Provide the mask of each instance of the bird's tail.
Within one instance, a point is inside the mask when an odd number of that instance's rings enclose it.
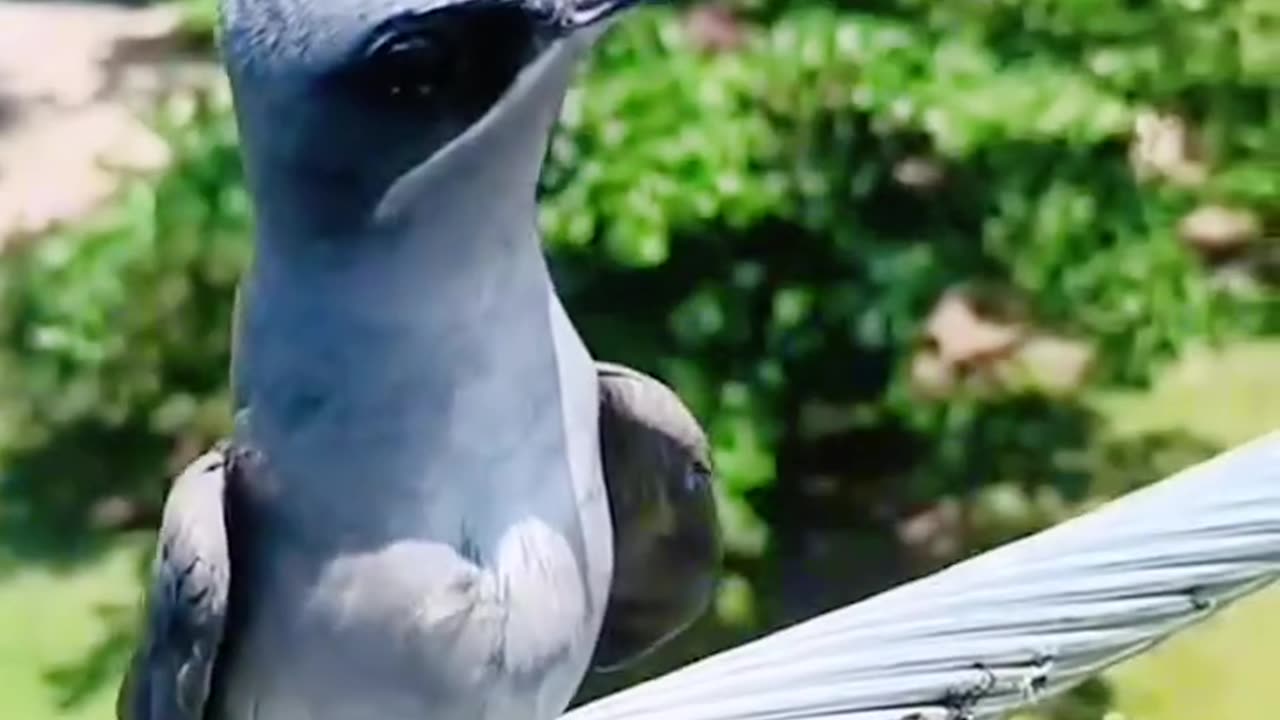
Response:
[[[823,615],[568,712],[564,720],[924,720],[996,717],[1070,688],[1106,667],[1149,648],[1171,634],[1207,617],[1237,598],[1265,586],[1280,575],[1280,431],[1223,454],[1076,519],[867,600]]]

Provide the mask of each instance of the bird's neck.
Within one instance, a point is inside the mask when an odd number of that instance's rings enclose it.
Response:
[[[285,506],[312,527],[325,524],[365,536],[427,533],[453,540],[461,522],[494,528],[545,507],[548,517],[574,505],[567,479],[566,415],[594,434],[595,386],[589,357],[556,304],[536,231],[535,189],[547,140],[572,64],[573,48],[567,46],[547,55],[542,69],[525,74],[496,110],[443,150],[387,183],[373,182],[351,198],[340,192],[343,182],[279,160],[265,148],[248,162],[261,234],[245,300],[237,350],[237,393],[249,409],[248,440],[266,455]],[[570,357],[573,369],[566,387],[561,356]]]
[[[498,498],[533,494],[536,490],[521,485],[540,475],[538,463],[555,457],[556,438],[538,436],[559,430],[560,390],[551,317],[554,299],[530,214],[520,223],[508,218],[477,226],[479,235],[402,242],[385,238],[352,238],[352,242],[385,242],[333,263],[311,253],[302,258],[272,254],[277,243],[263,242],[249,280],[237,354],[239,391],[250,413],[250,442],[265,453],[284,502],[335,528],[368,521],[378,533],[454,532],[457,524]],[[363,507],[360,513],[346,513],[355,493]]]

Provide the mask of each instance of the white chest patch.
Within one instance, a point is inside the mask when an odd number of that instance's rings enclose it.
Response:
[[[491,681],[496,676],[537,674],[578,654],[593,627],[586,616],[586,599],[579,562],[565,537],[538,518],[529,517],[514,523],[499,537],[492,560],[482,567],[447,544],[421,540],[403,540],[375,551],[335,559],[320,578],[312,597],[319,600],[316,620],[363,638],[380,637],[397,657],[421,668],[430,683],[464,686]]]

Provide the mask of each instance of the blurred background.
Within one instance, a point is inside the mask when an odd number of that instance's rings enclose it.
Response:
[[[1215,452],[1280,426],[1280,5],[1268,0],[735,0],[644,8],[608,35],[568,99],[545,174],[542,225],[558,285],[594,354],[651,371],[675,386],[712,433],[720,476],[720,507],[730,555],[715,608],[690,635],[634,672],[590,682],[588,697],[868,594],[1077,514]],[[170,475],[227,429],[228,320],[233,283],[249,258],[250,221],[226,90],[215,63],[212,0],[155,5],[0,0],[0,715],[6,718],[106,720],[131,643],[158,510]],[[1208,624],[1024,717],[1045,720],[1271,720],[1280,701],[1280,589],[1250,599]]]

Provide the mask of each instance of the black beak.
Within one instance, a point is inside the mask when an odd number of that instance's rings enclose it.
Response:
[[[640,0],[526,0],[534,12],[545,17],[565,32],[570,32],[588,27],[615,16],[642,1]]]
[[[614,16],[638,4],[641,0],[582,0],[575,5],[569,18],[574,28],[579,28],[594,24],[600,21]]]

